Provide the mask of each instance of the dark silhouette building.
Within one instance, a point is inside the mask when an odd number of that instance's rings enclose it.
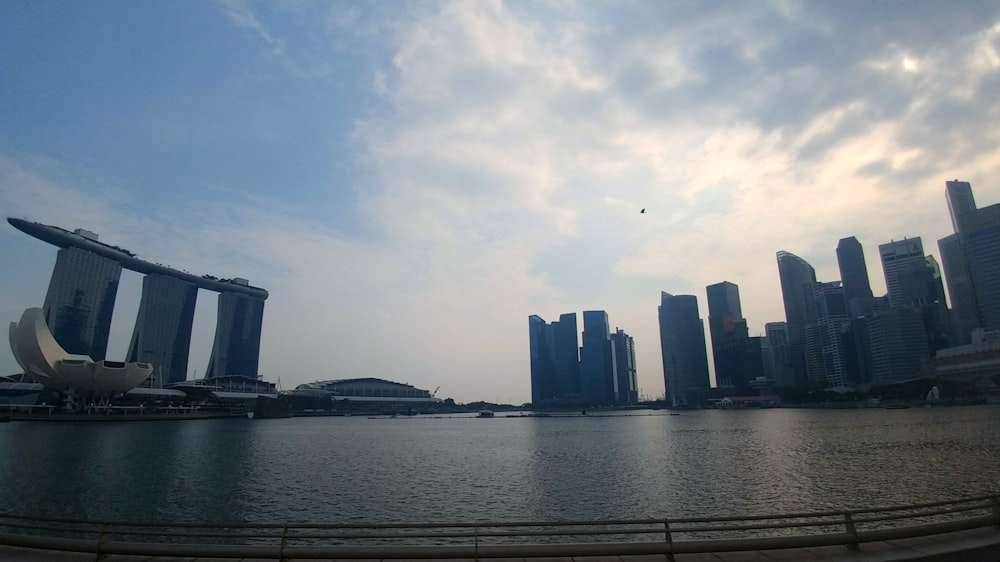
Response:
[[[551,325],[547,324],[540,316],[533,315],[529,317],[529,342],[531,393],[532,403],[537,404],[555,399],[556,376],[553,355],[553,333]]]
[[[618,402],[616,381],[617,371],[615,349],[611,342],[608,316],[605,311],[584,311],[580,369],[582,399],[589,404],[613,404]]]
[[[561,314],[558,321],[552,323],[553,343],[553,358],[555,370],[555,395],[558,399],[578,401],[580,393],[580,378],[579,341],[576,313]]]
[[[698,407],[702,404],[710,385],[704,326],[699,314],[697,299],[694,295],[673,295],[662,291],[660,304],[658,308],[659,326],[665,390],[665,399],[670,407]]]
[[[149,363],[155,367],[148,383],[154,387],[161,387],[187,379],[188,358],[198,289],[194,284],[178,279],[158,274],[143,277],[142,296],[129,349],[127,361]]]
[[[750,383],[759,377],[764,377],[763,362],[760,338],[750,338],[746,321],[742,316],[738,286],[727,281],[707,286],[710,329],[717,386],[721,388],[732,388],[739,394],[745,395],[751,393]]]
[[[975,297],[977,314],[980,327],[987,331],[1000,330],[1000,204],[994,204],[970,212],[962,216],[959,235]]]
[[[227,292],[218,295],[218,319],[214,344],[205,378],[232,376],[240,376],[259,380],[258,363],[264,304],[264,300],[249,295]]]
[[[43,306],[43,314],[56,341],[69,353],[89,356],[95,361],[105,360],[113,313],[122,267],[117,261],[78,247],[67,247],[59,250]],[[96,241],[98,236],[86,231],[77,230],[76,234]]]
[[[617,405],[633,405],[638,403],[638,390],[635,361],[635,350],[634,339],[622,330],[618,328],[611,336],[616,364],[615,369],[616,376],[615,380],[617,401]]]
[[[836,251],[843,289],[844,298],[850,311],[852,299],[871,299],[873,295],[871,288],[862,246],[855,236],[840,239]]]
[[[803,259],[789,252],[780,251],[776,254],[789,339],[789,363],[794,373],[796,384],[805,384],[807,379],[805,357],[806,327],[810,322],[810,318],[812,283],[816,282],[815,269]]]

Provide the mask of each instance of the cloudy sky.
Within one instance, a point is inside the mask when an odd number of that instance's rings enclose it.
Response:
[[[813,263],[821,280],[839,279],[834,251],[838,238],[855,235],[863,242],[875,293],[885,293],[877,244],[920,235],[929,254],[951,230],[943,194],[946,179],[970,180],[980,206],[1000,200],[1000,2],[885,2],[443,2],[59,1],[0,2],[0,209],[6,215],[95,232],[144,258],[197,273],[245,277],[268,290],[261,358],[262,374],[286,388],[311,380],[371,376],[406,382],[460,400],[529,401],[527,317],[601,308],[636,340],[639,386],[650,397],[663,393],[656,310],[660,292],[697,294],[705,316],[705,285],[725,280],[737,283],[752,333],[783,317],[775,251],[788,250]],[[56,250],[3,224],[0,228],[0,321],[15,320],[25,307],[42,305]],[[123,358],[137,311],[141,277],[124,273],[108,355]],[[189,371],[205,373],[214,327],[215,294],[200,293]],[[0,372],[16,372],[16,363],[3,345]]]

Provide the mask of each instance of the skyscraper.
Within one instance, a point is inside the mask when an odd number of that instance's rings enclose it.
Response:
[[[561,314],[559,321],[552,323],[553,341],[553,358],[555,366],[555,395],[557,399],[578,398],[580,393],[580,382],[579,339],[576,313]]]
[[[214,343],[205,378],[229,376],[241,376],[254,379],[259,378],[258,364],[264,304],[264,299],[244,294],[232,292],[221,292],[218,297],[218,309],[217,324]],[[244,279],[233,280],[242,285],[248,285]]]
[[[968,271],[966,260],[959,234],[955,233],[939,240],[938,245],[942,260],[942,264],[950,298],[952,310],[951,315],[955,345],[964,345],[971,342],[971,333],[980,326],[975,294],[971,277]]]
[[[699,314],[697,300],[694,295],[673,295],[662,291],[660,305],[658,309],[661,348],[667,404],[673,407],[693,407],[701,405],[705,394],[710,385],[704,326]]]
[[[962,227],[959,234],[975,296],[980,327],[987,331],[1000,330],[1000,204],[994,204],[968,213],[962,216]]]
[[[742,317],[738,286],[727,281],[707,286],[709,320],[716,377],[717,387],[731,387],[741,394],[747,394],[751,392],[750,382],[759,377],[763,377],[763,361],[759,338],[750,338],[746,320]]]
[[[615,349],[611,342],[608,316],[605,311],[583,311],[583,327],[580,370],[581,378],[581,389],[584,401],[590,404],[614,404],[617,400],[615,380],[617,380]]]
[[[845,301],[849,305],[850,301],[856,298],[869,299],[873,297],[862,246],[855,236],[840,239],[836,251],[843,289]]]
[[[618,329],[610,335],[615,350],[616,372],[615,380],[617,399],[617,405],[633,405],[638,403],[638,391],[635,361],[635,350],[634,339],[622,330]]]
[[[806,326],[810,321],[811,284],[816,281],[815,271],[811,265],[801,258],[789,252],[779,251],[777,255],[777,261],[787,325],[789,341],[789,363],[795,374],[796,384],[804,384],[806,380],[805,346],[806,336]]]
[[[961,219],[964,215],[977,209],[970,182],[956,180],[952,181],[946,181],[946,198],[950,216],[953,227],[953,231],[957,233],[961,231]]]
[[[818,342],[824,380],[827,385],[834,386],[844,385],[848,382],[847,371],[847,361],[842,334],[849,326],[849,318],[844,296],[845,292],[841,282],[813,283],[813,295],[816,307]]]
[[[194,284],[163,275],[151,274],[143,277],[142,297],[129,349],[127,361],[150,363],[155,367],[150,381],[154,387],[184,381],[187,375],[188,360],[194,314],[198,288]]]
[[[925,266],[925,257],[922,242],[919,237],[882,244],[878,247],[888,293],[890,307],[899,307],[904,305],[904,297],[901,285],[901,276],[906,273],[916,268],[921,268]]]
[[[532,315],[529,319],[529,339],[530,361],[531,391],[532,403],[537,404],[554,398],[556,382],[555,365],[552,352],[553,336],[551,327],[540,316]]]
[[[45,299],[43,309],[46,321],[56,340],[68,353],[90,356],[95,362],[105,359],[111,323],[122,267],[119,262],[78,247],[67,247],[59,250]],[[87,231],[77,230],[76,234],[96,242],[98,236]]]
[[[765,332],[771,360],[773,364],[772,371],[776,385],[785,387],[795,385],[794,372],[789,361],[789,338],[786,322],[771,322],[765,324]],[[766,372],[770,369],[765,368]]]

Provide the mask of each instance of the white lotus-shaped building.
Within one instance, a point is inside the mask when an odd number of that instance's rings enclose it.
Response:
[[[62,392],[102,395],[122,393],[134,388],[148,378],[152,371],[152,366],[147,363],[128,363],[104,360],[95,362],[89,356],[69,354],[57,343],[45,321],[42,308],[29,308],[24,311],[19,322],[10,324],[10,341],[12,353],[25,372],[33,375],[47,388]]]

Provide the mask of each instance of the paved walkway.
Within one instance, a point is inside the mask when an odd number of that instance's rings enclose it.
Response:
[[[978,529],[968,531],[908,539],[863,544],[860,551],[852,551],[842,546],[725,553],[681,554],[675,556],[676,562],[791,562],[805,561],[838,562],[842,561],[861,562],[887,562],[914,561],[937,562],[960,561],[1000,561],[1000,529]],[[0,546],[0,562],[92,562],[95,558],[93,554],[46,551]],[[667,557],[660,555],[644,556],[504,559],[480,559],[484,562],[643,562],[664,562]],[[234,562],[238,559],[153,557],[137,556],[112,555],[100,558],[101,562]],[[275,559],[242,559],[242,562],[267,562]],[[289,558],[287,562],[301,562]]]

